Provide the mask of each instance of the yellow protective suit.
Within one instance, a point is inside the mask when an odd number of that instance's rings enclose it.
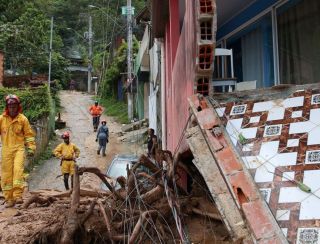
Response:
[[[73,175],[74,173],[74,167],[75,163],[73,159],[75,157],[79,157],[80,151],[78,147],[75,144],[71,143],[67,144],[65,143],[61,143],[55,148],[54,153],[55,156],[61,158],[59,157],[63,157],[62,163],[61,166],[61,170],[62,174],[67,174]]]
[[[27,118],[23,114],[19,113],[14,119],[4,113],[4,114],[0,116],[0,126],[2,146],[2,153],[1,176],[1,185],[5,199],[9,201],[15,200],[22,197],[23,190],[24,186],[24,180],[23,173],[24,169],[25,151],[25,146],[30,150],[35,151],[36,147],[34,133]]]

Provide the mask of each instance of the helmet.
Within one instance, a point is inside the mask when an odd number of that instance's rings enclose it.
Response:
[[[106,120],[102,120],[101,123],[105,123],[106,125]]]
[[[64,132],[61,137],[64,139],[66,138],[70,138],[70,136],[69,132]]]
[[[19,97],[13,94],[8,94],[10,95],[7,95],[5,99],[6,103],[7,104],[11,104],[16,103],[20,104],[20,100]]]

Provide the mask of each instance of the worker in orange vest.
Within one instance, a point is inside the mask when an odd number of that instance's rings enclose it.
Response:
[[[102,107],[98,104],[98,101],[95,101],[95,104],[90,107],[89,110],[89,111],[92,116],[93,122],[94,132],[96,132],[99,124],[100,122],[100,116],[102,115],[103,111]]]

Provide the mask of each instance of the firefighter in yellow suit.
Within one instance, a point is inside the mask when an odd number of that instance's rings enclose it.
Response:
[[[19,97],[11,94],[5,97],[6,104],[5,111],[0,117],[0,126],[2,146],[1,182],[1,185],[4,197],[6,201],[6,207],[13,207],[16,203],[19,204],[23,203],[22,196],[24,185],[24,179],[23,175],[25,155],[25,147],[27,147],[27,152],[28,156],[33,156],[36,148],[34,133],[27,118],[22,113],[22,108]]]
[[[55,148],[53,154],[57,157],[61,159],[61,171],[64,178],[64,182],[66,190],[69,190],[69,186],[68,182],[69,178],[69,174],[71,177],[71,187],[73,187],[73,176],[74,172],[75,160],[79,157],[80,151],[78,147],[74,144],[70,142],[70,135],[68,132],[64,132],[62,136],[64,142],[60,144]]]

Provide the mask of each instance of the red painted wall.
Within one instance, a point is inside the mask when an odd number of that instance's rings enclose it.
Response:
[[[195,18],[194,1],[186,1],[186,9],[183,27],[180,34],[179,21],[179,0],[171,0],[169,8],[170,8],[169,22],[166,29],[165,43],[166,53],[166,96],[167,126],[167,149],[174,152],[179,142],[182,133],[186,125],[189,114],[188,109],[188,103],[187,98],[193,94],[193,90],[195,75],[195,65],[196,37]],[[187,147],[184,139],[180,145],[180,149],[183,150]]]

